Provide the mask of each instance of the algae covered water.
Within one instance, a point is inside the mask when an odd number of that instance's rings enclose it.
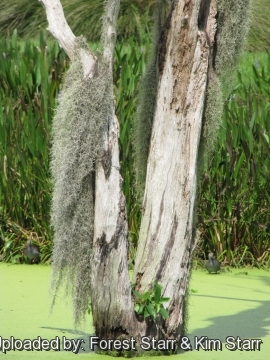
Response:
[[[190,287],[189,310],[189,333],[177,344],[145,338],[143,344],[146,350],[155,341],[156,348],[161,350],[169,346],[177,346],[179,354],[171,357],[180,360],[194,360],[205,359],[210,360],[229,359],[254,359],[261,360],[267,358],[270,352],[270,272],[256,269],[235,269],[230,272],[223,272],[219,274],[209,274],[203,271],[193,271]],[[96,354],[94,350],[97,340],[95,336],[91,317],[87,315],[87,321],[83,329],[75,331],[73,327],[72,308],[65,296],[60,295],[57,304],[50,315],[50,303],[49,288],[51,272],[50,266],[34,265],[16,265],[0,263],[0,356],[16,359],[47,359],[56,360],[88,358],[92,360],[104,360],[110,357]],[[103,346],[124,346],[128,345],[97,339],[102,341]],[[163,360],[166,358],[159,356],[154,358]]]

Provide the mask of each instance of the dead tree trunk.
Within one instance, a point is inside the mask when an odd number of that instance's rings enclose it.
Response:
[[[131,296],[131,290],[128,272],[128,233],[125,198],[122,192],[122,179],[120,174],[119,151],[118,141],[119,135],[119,128],[118,121],[114,114],[115,112],[114,105],[112,102],[110,116],[108,117],[103,136],[103,144],[96,168],[94,237],[93,248],[93,258],[91,280],[91,299],[93,322],[99,339],[108,339],[117,338],[122,335],[130,332],[130,325],[136,323]],[[116,37],[116,27],[120,1],[108,1],[105,15],[104,32],[104,58],[110,69],[111,85],[111,94],[113,100],[113,75],[112,71],[113,54]]]
[[[119,9],[119,0],[108,0],[106,7],[106,12],[104,16],[103,33],[103,53],[100,60],[82,47],[79,52],[80,59],[83,66],[84,77],[81,82],[86,82],[93,78],[101,76],[98,63],[102,62],[102,73],[106,72],[108,83],[107,99],[101,99],[101,101],[110,101],[109,112],[103,126],[102,141],[96,160],[94,206],[94,233],[93,240],[89,239],[89,247],[92,246],[91,277],[91,304],[94,324],[98,337],[106,339],[118,338],[120,335],[132,333],[137,325],[131,294],[131,289],[128,271],[128,232],[126,214],[126,205],[124,196],[122,192],[122,180],[120,172],[118,140],[119,134],[119,126],[114,110],[112,62],[116,35],[116,25]],[[72,61],[75,55],[75,48],[78,44],[74,35],[65,20],[61,4],[59,0],[50,1],[46,0],[41,0],[46,9],[50,31],[64,49]]]
[[[215,1],[209,1],[209,5],[205,9],[201,9],[205,24],[205,29],[198,29],[198,22],[201,0],[175,2],[167,28],[163,32],[159,57],[159,78],[157,102],[148,161],[146,184],[143,206],[143,215],[133,280],[139,292],[143,292],[150,288],[156,279],[164,288],[164,296],[170,298],[168,310],[171,317],[163,325],[164,334],[169,337],[178,338],[182,334],[184,297],[186,292],[191,264],[191,255],[194,248],[195,235],[194,220],[194,210],[197,180],[197,159],[201,133],[210,56],[214,41],[216,25],[216,8]],[[152,334],[156,336],[155,328]]]
[[[198,154],[206,103],[206,93],[211,83],[219,88],[217,77],[224,62],[228,58],[227,51],[228,38],[232,49],[235,21],[229,23],[227,13],[227,0],[186,0],[172,1],[171,10],[159,41],[158,65],[159,75],[156,106],[149,154],[145,192],[143,206],[143,217],[133,279],[137,291],[141,293],[153,288],[155,279],[163,288],[163,296],[170,298],[168,305],[169,319],[158,318],[157,320],[140,318],[135,315],[127,264],[128,240],[125,201],[121,188],[122,184],[120,173],[118,142],[118,122],[114,114],[112,83],[112,61],[116,32],[116,23],[119,7],[119,0],[108,0],[104,23],[103,41],[104,49],[102,59],[111,83],[109,87],[110,109],[103,128],[101,148],[96,160],[95,175],[95,208],[92,263],[91,268],[91,301],[94,324],[97,336],[102,339],[135,338],[139,344],[142,336],[146,335],[151,337],[179,339],[183,335],[184,299],[188,283],[191,264],[191,255],[195,245],[194,211],[196,194]],[[71,59],[74,57],[75,37],[65,21],[59,0],[40,0],[46,6],[49,28]],[[99,76],[98,66],[99,60],[82,47],[79,54],[84,71],[84,81]],[[237,21],[238,31],[244,22],[249,0],[240,0],[234,4],[241,21]],[[232,35],[223,34],[226,41],[219,42],[223,35],[222,27]],[[222,13],[217,16],[217,4],[221,4]],[[234,8],[229,10],[234,20]]]

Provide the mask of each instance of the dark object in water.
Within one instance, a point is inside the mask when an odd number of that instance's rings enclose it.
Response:
[[[38,245],[32,244],[31,240],[28,240],[25,247],[23,251],[23,254],[29,259],[31,263],[36,263],[40,261],[40,250]]]
[[[218,260],[217,260],[212,252],[210,252],[208,256],[208,261],[207,261],[205,266],[209,273],[218,273],[216,272],[220,271],[220,264]]]

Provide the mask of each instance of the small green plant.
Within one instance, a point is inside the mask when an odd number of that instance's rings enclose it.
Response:
[[[92,313],[92,306],[91,302],[89,302],[87,310],[88,315],[91,315]]]
[[[150,316],[151,318],[156,319],[158,315],[160,315],[167,320],[169,317],[168,311],[164,308],[163,303],[169,301],[169,298],[163,297],[161,296],[162,286],[155,281],[153,289],[142,294],[139,293],[133,289],[134,285],[132,287],[132,291],[134,298],[134,309],[137,315],[140,315],[146,318]]]

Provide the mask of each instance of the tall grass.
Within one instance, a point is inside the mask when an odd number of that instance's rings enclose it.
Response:
[[[269,120],[270,110],[270,55],[268,55],[266,61],[260,64],[257,60],[248,70],[252,72],[252,76],[244,81],[240,71],[237,75],[237,86],[230,95],[225,105],[223,128],[220,132],[217,149],[209,167],[200,185],[199,198],[199,225],[202,235],[202,248],[206,251],[215,249],[219,254],[223,254],[229,263],[241,262],[252,263],[263,258],[270,264],[269,252],[270,248],[270,215],[269,211],[270,203],[270,184],[269,180],[270,172],[270,124]],[[246,69],[247,65],[242,61],[242,69]]]
[[[134,122],[136,111],[136,100],[138,84],[142,73],[145,68],[147,53],[149,46],[149,41],[144,44],[139,44],[132,38],[128,43],[116,44],[115,57],[114,78],[116,102],[116,112],[120,125],[120,136],[119,140],[121,169],[123,178],[123,191],[126,196],[128,219],[131,243],[131,253],[137,246],[141,214],[140,202],[137,201],[137,195],[135,189],[135,180],[136,182],[134,159],[134,148],[133,144],[134,134]]]
[[[31,0],[16,0],[12,2],[8,0],[1,0],[0,7],[0,35],[7,36],[17,29],[19,35],[26,38],[31,37],[35,37],[40,30],[45,30],[47,26],[46,14],[44,9],[40,2]],[[88,41],[99,41],[101,33],[101,26],[105,0],[61,0],[62,5],[65,13],[66,18],[76,36],[84,35]],[[151,11],[153,4],[156,0],[121,0],[120,11],[118,23],[118,37],[127,39],[134,36],[140,41],[148,33],[151,18],[149,14]]]
[[[16,233],[16,239],[31,237],[45,244],[51,237],[51,230],[49,224],[49,216],[51,188],[49,170],[50,126],[63,71],[66,66],[65,55],[55,43],[49,46],[41,33],[38,45],[27,42],[22,43],[18,42],[16,30],[10,40],[0,39],[0,136],[0,165],[2,170],[0,180],[0,216],[5,225],[3,229],[8,239]],[[12,245],[6,240],[7,250],[12,252]]]
[[[31,0],[1,0],[0,5],[0,35],[5,36],[13,33],[14,29],[17,29],[19,36],[28,37],[35,37],[40,30],[45,30],[47,26],[45,11],[40,2]],[[103,13],[104,0],[61,0],[67,20],[77,37],[82,34],[90,41],[99,41],[101,28],[101,20]],[[119,38],[123,39],[127,39],[131,37],[136,37],[137,41],[141,41],[148,32],[151,25],[153,7],[155,2],[161,0],[121,0],[120,14],[118,22],[118,30]],[[248,39],[247,48],[250,51],[270,51],[270,28],[269,26],[270,12],[269,0],[252,0],[253,8],[253,15]],[[162,0],[167,4],[171,0]]]
[[[20,251],[26,239],[31,237],[42,245],[45,261],[51,254],[51,232],[49,215],[50,211],[51,191],[49,164],[50,140],[51,124],[54,110],[60,89],[63,73],[67,67],[66,57],[56,44],[49,41],[41,34],[39,41],[29,42],[18,41],[16,30],[10,39],[0,39],[0,52],[3,56],[3,60],[0,64],[1,87],[0,92],[0,165],[3,170],[0,180],[0,214],[2,237],[2,255],[7,261],[21,259]],[[138,82],[144,67],[147,50],[147,44],[139,46],[134,40],[116,45],[114,72],[115,93],[117,102],[116,111],[120,124],[120,151],[122,174],[124,179],[123,188],[127,201],[127,206],[130,234],[132,240],[131,251],[134,253],[138,235],[140,219],[140,208],[136,201],[136,195],[133,189],[135,178],[133,158],[133,146],[132,142],[133,120],[136,108],[135,97]],[[97,44],[91,44],[91,48],[97,48]]]
[[[248,38],[247,45],[247,49],[252,52],[257,51],[270,51],[270,28],[269,24],[270,20],[270,5],[269,0],[252,0],[252,14],[251,25]]]
[[[67,66],[65,55],[55,44],[50,42],[41,34],[37,43],[19,42],[15,32],[11,39],[0,39],[0,166],[2,170],[0,180],[0,251],[4,260],[11,261],[21,257],[20,250],[25,239],[31,237],[42,245],[43,260],[49,259],[51,249],[51,230],[49,224],[50,201],[51,191],[49,167],[50,135],[51,120],[61,85],[62,76]],[[210,165],[199,185],[198,200],[198,225],[202,234],[201,248],[204,254],[209,250],[216,250],[226,262],[236,265],[261,261],[269,265],[269,238],[270,224],[269,205],[270,199],[269,176],[270,166],[269,147],[270,127],[269,123],[270,95],[270,58],[264,54],[244,56],[237,77],[231,81],[236,86],[225,104],[224,123],[219,135],[219,141]],[[136,251],[141,214],[141,210],[134,191],[135,175],[134,166],[133,127],[136,110],[137,87],[145,67],[148,46],[148,42],[142,43],[133,39],[127,42],[118,43],[115,50],[114,79],[116,102],[116,111],[120,124],[120,157],[124,191],[127,201],[128,218],[131,242],[130,251],[131,263]]]

